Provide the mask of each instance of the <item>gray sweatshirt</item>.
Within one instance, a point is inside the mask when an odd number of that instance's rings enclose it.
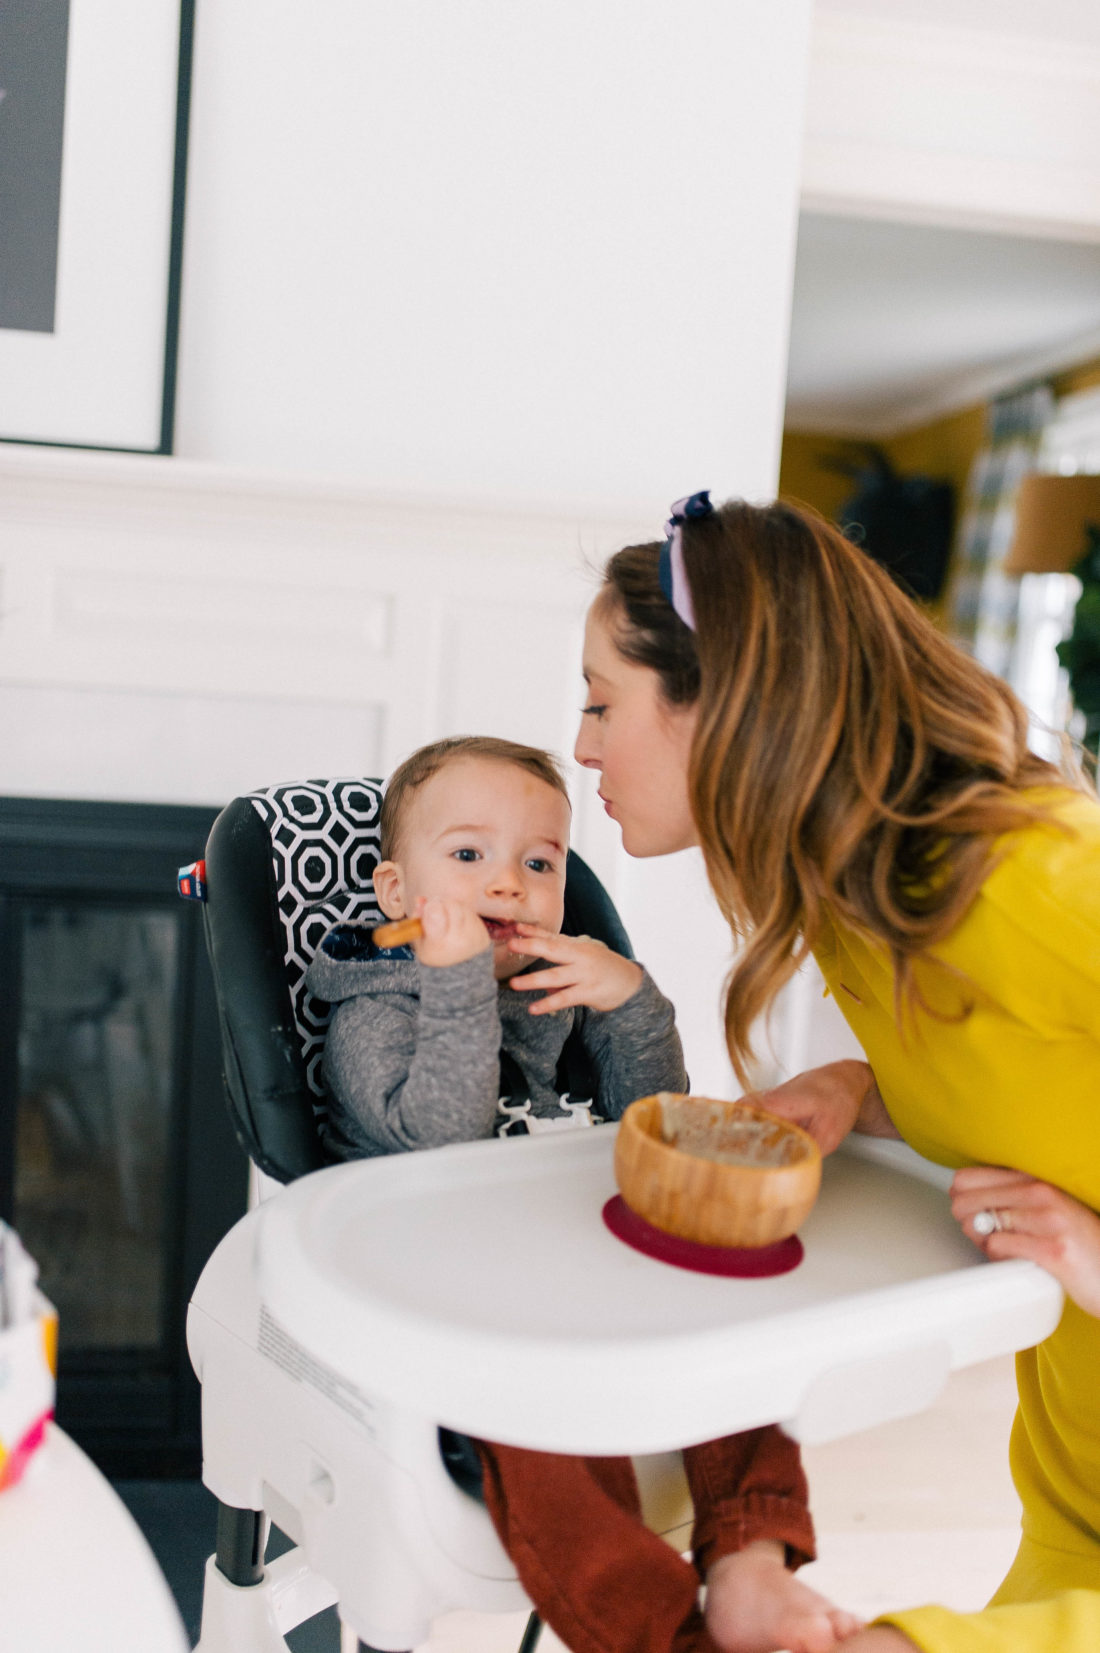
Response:
[[[470,959],[448,967],[421,966],[406,948],[378,954],[369,945],[365,928],[345,925],[328,933],[306,976],[308,991],[334,1005],[322,1063],[329,1097],[325,1144],[336,1158],[351,1159],[478,1139],[525,1129],[525,1119],[564,1121],[581,1110],[606,1119],[618,1119],[632,1100],[659,1090],[684,1091],[687,1081],[672,1007],[648,975],[626,1004],[606,1014],[582,1007],[533,1017],[527,1008],[534,996],[495,982],[491,947]],[[577,1032],[596,1094],[560,1096],[556,1072],[568,1036]]]

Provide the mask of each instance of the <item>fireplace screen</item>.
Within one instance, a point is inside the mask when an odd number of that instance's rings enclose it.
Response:
[[[22,917],[22,997],[19,1036],[19,1087],[15,1166],[15,1221],[25,1244],[40,1265],[42,1287],[59,1311],[61,1348],[158,1346],[162,1337],[165,1218],[170,1181],[166,1173],[172,1148],[172,1072],[176,1029],[177,923],[174,914],[132,907],[37,903],[25,905]]]
[[[152,1476],[196,1473],[199,1463],[199,1391],[185,1350],[186,1305],[195,1281],[215,1244],[246,1207],[246,1161],[233,1136],[223,1098],[217,1014],[198,906],[176,898],[176,868],[201,855],[215,811],[198,807],[0,798],[0,1216],[12,1223],[39,1266],[41,1286],[59,1313],[58,1421],[109,1475]]]

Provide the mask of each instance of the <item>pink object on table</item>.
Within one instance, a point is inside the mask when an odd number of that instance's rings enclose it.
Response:
[[[44,1413],[30,1428],[9,1452],[0,1465],[0,1491],[10,1488],[20,1481],[34,1453],[43,1443],[46,1427],[54,1416],[51,1410]]]
[[[646,1221],[627,1206],[620,1194],[607,1201],[602,1210],[603,1221],[615,1236],[638,1251],[656,1260],[699,1273],[740,1278],[763,1278],[784,1274],[797,1267],[805,1255],[801,1241],[794,1235],[769,1245],[755,1248],[733,1248],[704,1244],[667,1233]]]

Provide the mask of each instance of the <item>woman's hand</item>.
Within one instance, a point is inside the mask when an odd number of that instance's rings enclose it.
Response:
[[[991,1260],[1022,1258],[1035,1262],[1056,1278],[1070,1298],[1087,1313],[1100,1318],[1100,1216],[1067,1193],[1023,1173],[998,1167],[967,1167],[956,1172],[951,1191],[952,1211],[968,1236]],[[975,1233],[974,1218],[981,1210],[995,1213],[1001,1227],[988,1235]]]
[[[517,924],[517,935],[510,939],[508,948],[515,953],[546,960],[554,967],[511,978],[510,986],[519,991],[545,991],[547,996],[529,1005],[531,1015],[545,1014],[582,1004],[598,1011],[610,1011],[624,1004],[642,985],[643,971],[638,964],[619,955],[597,940],[554,933],[530,924]]]
[[[861,1061],[845,1059],[807,1071],[772,1089],[755,1094],[751,1099],[767,1110],[802,1127],[814,1138],[823,1154],[831,1153],[852,1130],[869,1135],[898,1138],[899,1134],[889,1117],[869,1065]]]

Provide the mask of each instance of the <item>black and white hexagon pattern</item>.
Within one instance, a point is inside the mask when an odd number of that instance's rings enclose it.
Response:
[[[319,1098],[325,1095],[320,1070],[326,1028],[331,1012],[328,1004],[315,998],[305,988],[304,975],[328,929],[341,922],[377,924],[383,920],[375,898],[371,876],[379,858],[379,818],[383,788],[378,780],[341,778],[280,785],[248,795],[270,834],[278,904],[284,933],[286,965],[293,1013],[301,1043],[309,1088]]]

